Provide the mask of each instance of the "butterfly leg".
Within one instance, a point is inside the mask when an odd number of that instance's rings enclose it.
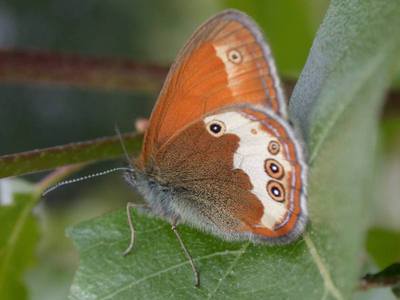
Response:
[[[127,248],[123,253],[123,256],[125,256],[131,252],[134,245],[135,237],[135,231],[134,226],[132,221],[131,210],[133,208],[144,206],[139,204],[139,205],[132,202],[128,202],[126,208],[127,215],[128,221],[129,226],[131,234],[130,238],[130,242]]]
[[[185,255],[189,261],[190,264],[194,275],[195,285],[195,287],[200,287],[200,276],[198,270],[197,270],[192,257],[185,245],[177,229],[177,221],[175,218],[172,223],[172,229],[176,236]]]

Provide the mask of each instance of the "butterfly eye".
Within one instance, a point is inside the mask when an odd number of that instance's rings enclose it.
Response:
[[[281,202],[285,200],[284,188],[282,184],[276,181],[270,180],[267,185],[267,190],[269,195],[272,199],[276,201]]]
[[[284,169],[281,164],[277,161],[273,159],[267,159],[265,162],[265,170],[267,174],[271,177],[275,179],[279,179],[283,178],[284,174]]]
[[[220,137],[221,136],[225,133],[226,129],[225,124],[222,122],[217,120],[213,120],[207,125],[207,129],[210,134],[216,137]]]
[[[275,155],[279,153],[280,149],[280,145],[279,143],[275,141],[271,141],[268,146],[268,152],[269,150],[270,154]]]
[[[228,51],[227,56],[229,61],[235,64],[237,64],[241,63],[242,59],[242,55],[241,54],[238,50],[234,49],[232,49]]]

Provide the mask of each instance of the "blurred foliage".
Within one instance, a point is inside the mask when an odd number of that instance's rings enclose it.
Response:
[[[0,299],[27,299],[27,293],[25,285],[23,280],[23,276],[27,269],[34,261],[36,248],[39,236],[37,222],[36,218],[33,215],[32,210],[37,199],[34,193],[16,193],[11,195],[13,203],[6,205],[0,206],[0,218],[1,222],[0,231]]]
[[[400,231],[396,231],[382,228],[371,228],[368,233],[367,237],[366,246],[368,252],[372,257],[379,267],[383,268],[388,266],[394,262],[400,262]]]
[[[378,154],[378,161],[374,170],[375,176],[373,196],[374,196],[374,201],[371,208],[372,216],[371,224],[372,228],[387,229],[389,232],[396,231],[400,232],[400,220],[399,216],[400,208],[400,203],[399,199],[400,191],[400,155],[400,118],[395,116],[390,115],[384,117],[381,122],[380,131],[380,148]],[[375,247],[379,247],[378,243]]]
[[[397,154],[400,152],[398,152],[400,148],[400,134],[399,136],[400,128],[400,116],[396,116],[392,117],[388,117],[384,118],[381,123],[381,137],[383,149],[386,153],[393,153]]]
[[[68,298],[70,288],[75,272],[78,267],[78,254],[71,240],[65,236],[65,230],[66,227],[103,214],[124,206],[126,201],[131,200],[133,195],[130,187],[123,182],[119,175],[106,178],[102,178],[81,184],[81,189],[76,194],[77,185],[66,187],[52,193],[47,196],[52,205],[47,207],[41,206],[40,213],[40,220],[41,238],[39,246],[37,250],[37,262],[34,268],[30,269],[25,276],[27,285],[30,292],[30,299],[35,300],[63,300]],[[57,204],[64,196],[70,203],[62,202]],[[84,172],[91,172],[88,168]]]
[[[395,79],[393,83],[393,88],[397,90],[400,90],[400,73]]]

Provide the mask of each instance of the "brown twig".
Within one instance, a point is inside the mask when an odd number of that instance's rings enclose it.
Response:
[[[156,65],[139,63],[126,59],[104,58],[85,57],[79,55],[52,53],[41,51],[17,50],[0,50],[0,82],[10,82],[12,83],[66,85],[85,88],[108,90],[149,91],[153,92],[159,89],[166,75],[168,68]]]
[[[371,288],[384,287],[396,287],[400,286],[400,263],[395,263],[381,271],[375,274],[368,274],[364,276],[361,280],[359,285],[359,289],[366,290]]]
[[[154,64],[139,63],[128,59],[90,57],[73,54],[68,54],[52,53],[43,51],[0,49],[0,83],[44,84],[63,85],[102,90],[117,90],[154,92],[158,91],[162,84],[168,71],[168,67]],[[391,90],[388,94],[384,111],[384,115],[400,115],[400,90]],[[295,84],[294,80],[284,80],[284,86],[289,97]]]

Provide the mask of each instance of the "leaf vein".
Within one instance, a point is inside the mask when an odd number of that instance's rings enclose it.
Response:
[[[118,294],[126,290],[135,285],[155,277],[159,275],[179,268],[185,265],[189,264],[189,261],[186,261],[169,267],[159,271],[155,272],[137,280],[123,286],[111,293],[99,299],[103,300],[108,299],[110,299],[114,297]],[[217,252],[207,255],[195,258],[194,261],[198,261],[206,259],[209,259],[218,256],[234,255],[236,254],[240,256],[241,255],[243,251],[241,250],[226,250],[228,251]]]
[[[225,280],[228,275],[237,264],[242,255],[245,253],[250,243],[246,243],[238,252],[238,254],[234,260],[231,264],[227,269],[223,276],[219,279],[218,283],[213,291],[208,294],[208,298],[206,299],[210,299],[214,296],[224,280]]]
[[[304,239],[306,243],[307,247],[312,258],[317,267],[324,282],[324,294],[328,291],[331,293],[334,298],[338,300],[342,300],[344,299],[338,288],[335,285],[333,281],[330,273],[328,269],[324,263],[315,246],[311,238],[307,232],[304,235]]]

